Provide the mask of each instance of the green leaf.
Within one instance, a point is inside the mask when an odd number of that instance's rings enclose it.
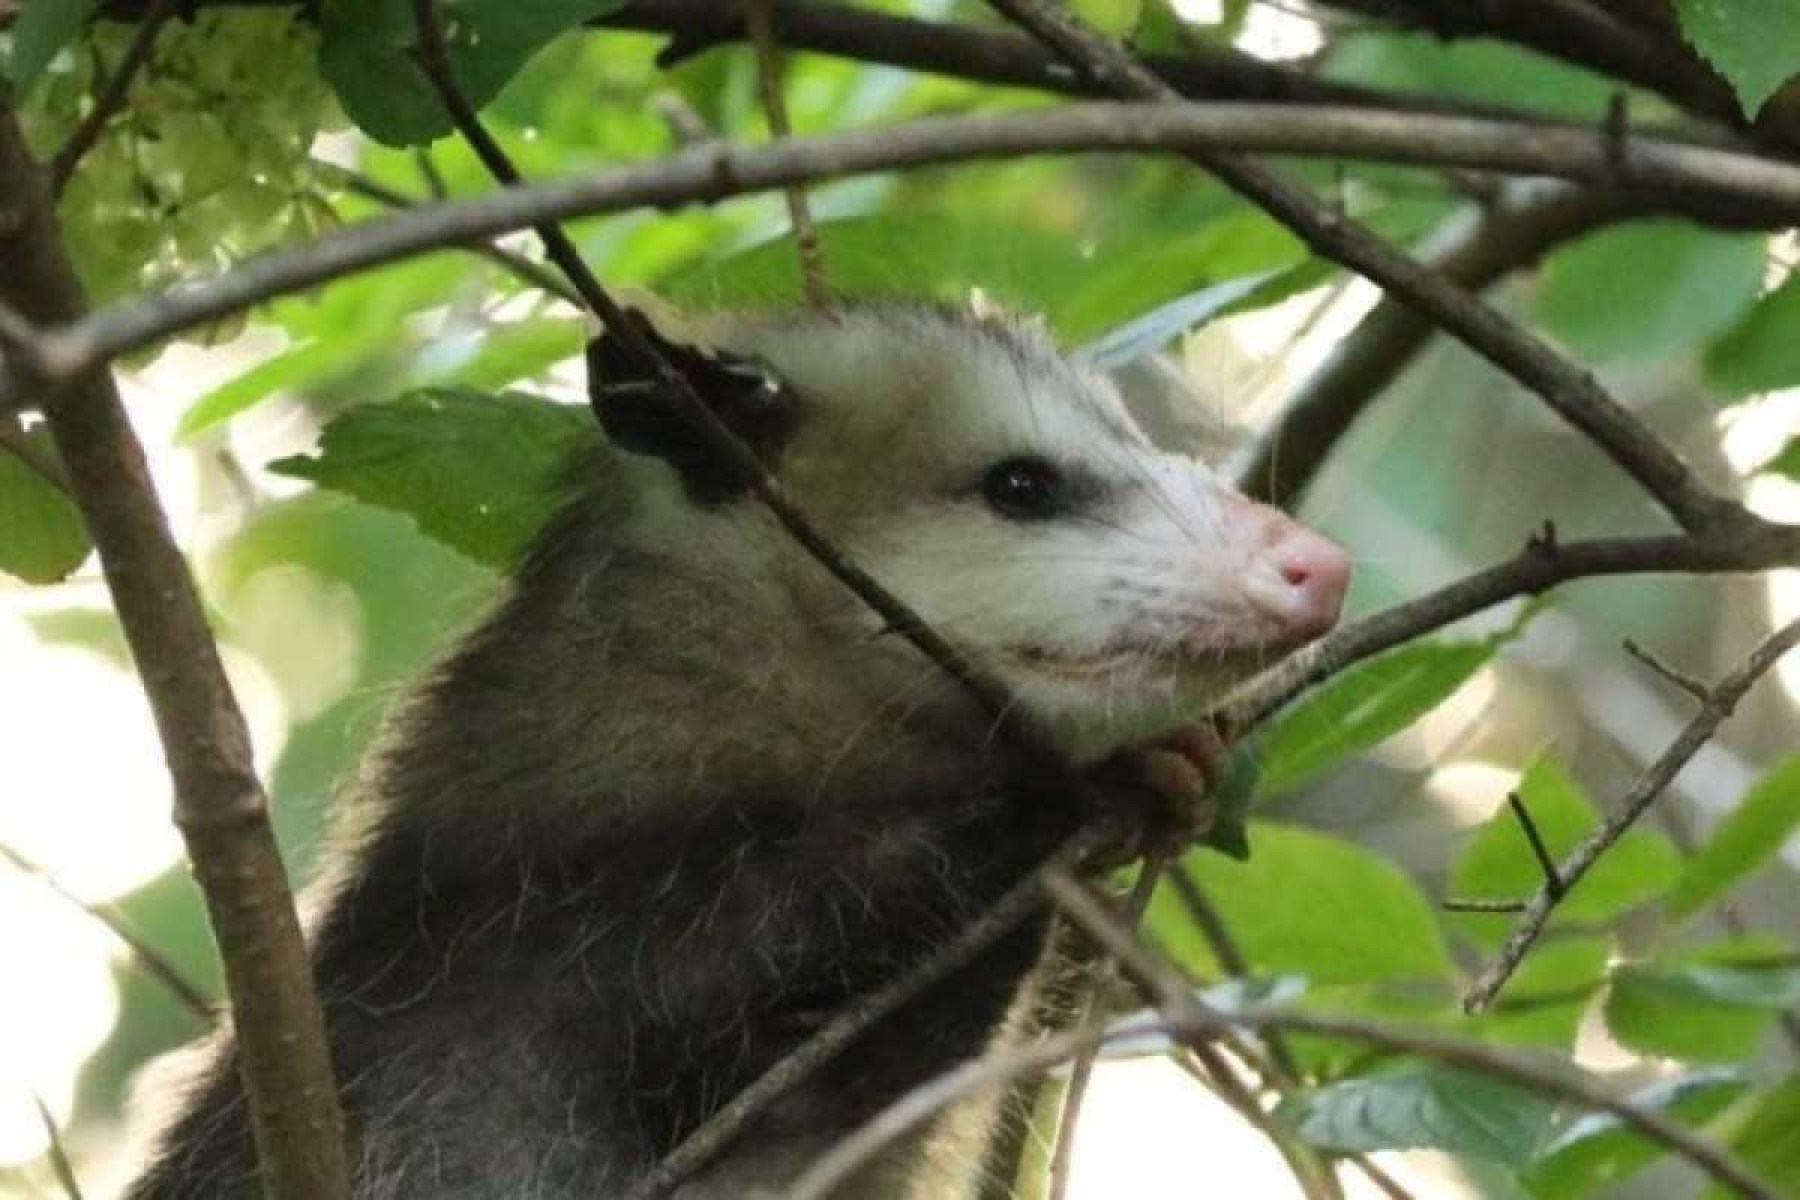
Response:
[[[1729,1148],[1737,1159],[1778,1189],[1777,1194],[1800,1200],[1800,1074],[1784,1080],[1758,1099],[1747,1120],[1729,1142]],[[1737,1200],[1740,1193],[1715,1183],[1706,1194],[1706,1200]]]
[[[270,470],[311,481],[364,502],[408,514],[426,533],[479,562],[498,567],[509,565],[556,507],[555,480],[573,452],[595,434],[586,411],[517,392],[494,395],[458,387],[414,391],[389,402],[354,408],[330,423],[322,435],[316,457],[290,457],[270,464]]]
[[[1624,1125],[1621,1119],[1609,1113],[1591,1113],[1573,1121],[1547,1145],[1523,1177],[1530,1192],[1541,1200],[1557,1200],[1590,1194],[1596,1189],[1621,1182],[1667,1153],[1666,1148]],[[1694,1126],[1704,1125],[1745,1092],[1747,1085],[1740,1070],[1707,1069],[1664,1080],[1631,1094],[1628,1099],[1634,1107]]]
[[[1474,1156],[1516,1166],[1527,1162],[1549,1134],[1554,1107],[1529,1091],[1471,1072],[1434,1064],[1414,1064],[1375,1075],[1339,1081],[1278,1106],[1277,1113],[1308,1143],[1322,1149],[1347,1153],[1397,1149],[1431,1149]]]
[[[1693,46],[1732,86],[1746,117],[1754,118],[1768,99],[1789,79],[1800,73],[1800,10],[1789,0],[1675,0],[1684,35]]]
[[[1076,343],[1095,338],[1142,314],[1203,288],[1252,276],[1289,275],[1307,262],[1305,247],[1285,228],[1262,212],[1236,211],[1206,223],[1198,229],[1170,236],[1160,230],[1136,240],[1136,245],[1106,247],[1106,253],[1097,255],[1057,294],[1046,296],[1040,306],[1060,335]],[[1271,302],[1281,297],[1283,278],[1273,278],[1241,303],[1253,299]]]
[[[1639,827],[1628,832],[1610,848],[1564,898],[1550,918],[1551,926],[1602,923],[1669,890],[1680,871],[1679,854],[1663,835]],[[1543,873],[1510,806],[1503,805],[1472,839],[1451,874],[1451,893],[1461,899],[1520,900],[1532,895],[1543,882]],[[1559,861],[1600,823],[1596,807],[1547,752],[1534,759],[1521,778],[1517,790],[1553,858]],[[1508,920],[1488,914],[1457,914],[1456,924],[1480,944],[1496,944],[1506,935]]]
[[[1682,917],[1691,916],[1771,861],[1800,823],[1800,754],[1780,762],[1760,778],[1687,863],[1669,903],[1672,914]]]
[[[1730,961],[1745,950],[1738,943],[1724,942],[1681,960],[1630,964],[1616,969],[1604,1008],[1608,1029],[1621,1043],[1642,1053],[1705,1061],[1725,1061],[1753,1056],[1771,1022],[1782,1012],[1800,1003],[1800,966]]]
[[[1298,974],[1322,985],[1447,979],[1452,969],[1435,912],[1411,878],[1393,864],[1341,838],[1284,825],[1253,821],[1249,838],[1255,851],[1247,862],[1234,862],[1214,853],[1198,850],[1185,855],[1180,866],[1212,901],[1237,941],[1253,976]],[[1223,973],[1174,889],[1165,884],[1153,898],[1147,926],[1172,955],[1203,977],[1217,978]]]
[[[1754,307],[1707,349],[1704,361],[1707,382],[1729,400],[1800,384],[1800,275],[1789,277],[1781,286],[1758,300]]]
[[[1800,482],[1800,437],[1788,441],[1778,453],[1756,469],[1758,473],[1765,472],[1781,475]]]
[[[1261,795],[1274,795],[1292,789],[1325,770],[1370,749],[1404,729],[1451,696],[1495,655],[1500,639],[1476,641],[1415,641],[1342,673],[1283,711],[1254,741],[1262,764]]]
[[[501,325],[483,333],[471,355],[442,371],[432,383],[450,383],[492,391],[537,376],[556,364],[580,355],[588,335],[588,326],[584,319],[540,317]]]
[[[17,94],[22,97],[29,92],[60,51],[74,42],[100,6],[101,0],[25,0],[11,28],[12,46],[6,72]]]
[[[72,499],[36,467],[21,459],[9,445],[0,441],[0,570],[33,584],[54,583],[66,577],[84,561],[91,547],[82,517]],[[44,458],[53,458],[50,444],[41,427],[25,436],[32,448]]]
[[[1250,858],[1248,814],[1257,792],[1261,769],[1249,747],[1241,744],[1235,748],[1222,778],[1216,787],[1209,789],[1206,800],[1214,809],[1213,821],[1202,840],[1202,844],[1240,862]]]
[[[419,34],[411,0],[328,0],[321,18],[320,70],[331,84],[351,119],[373,139],[391,145],[422,144],[452,131],[453,122],[413,57]],[[495,98],[526,62],[556,36],[593,17],[621,8],[625,0],[440,0],[440,18],[457,85],[477,110]]]
[[[1639,222],[1593,234],[1555,253],[1546,264],[1537,310],[1547,329],[1582,357],[1595,362],[1642,360],[1696,347],[1731,325],[1754,304],[1762,286],[1767,242],[1762,236],[1717,232],[1670,220]]]
[[[356,352],[342,342],[314,340],[294,345],[266,359],[194,401],[184,412],[176,429],[177,439],[188,440],[225,422],[279,391],[295,389],[354,360]]]
[[[1022,224],[1002,226],[923,213],[893,213],[821,223],[817,230],[832,290],[849,297],[912,297],[962,305],[977,287],[1004,306],[1030,312],[1046,312],[1092,268],[1089,259],[1066,238]],[[802,299],[798,260],[792,239],[784,235],[722,258],[682,269],[658,284],[656,289],[676,306],[702,310],[780,306]]]
[[[1330,79],[1369,84],[1413,94],[1455,98],[1531,109],[1576,118],[1601,117],[1620,84],[1605,76],[1585,71],[1514,45],[1488,40],[1468,39],[1444,40],[1426,32],[1379,31],[1334,38],[1325,73]]]
[[[1231,306],[1250,295],[1273,276],[1266,272],[1205,287],[1169,302],[1110,331],[1079,349],[1075,357],[1099,371],[1111,371],[1159,352],[1177,338],[1212,319]]]

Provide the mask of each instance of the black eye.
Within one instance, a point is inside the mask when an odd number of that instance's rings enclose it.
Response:
[[[1052,463],[1039,458],[1021,457],[1005,460],[989,468],[983,476],[982,493],[985,500],[998,514],[1013,520],[1043,520],[1057,515],[1063,508],[1063,477]]]

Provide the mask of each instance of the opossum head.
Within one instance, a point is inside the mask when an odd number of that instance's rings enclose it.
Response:
[[[749,383],[716,409],[760,453],[784,488],[840,547],[960,649],[997,674],[1074,759],[1089,760],[1177,729],[1228,686],[1334,626],[1351,568],[1339,548],[1275,510],[1246,501],[1196,459],[1157,449],[1143,436],[1108,380],[1077,365],[1032,325],[919,306],[875,305],[715,323],[703,335],[739,367],[753,367],[780,381],[780,396]],[[758,514],[758,526],[743,523],[756,506],[736,476],[686,439],[685,425],[636,421],[628,403],[602,418],[617,441],[673,468],[657,538],[679,538],[715,560],[748,556],[746,574],[775,572],[796,601],[795,614],[868,656],[900,642]],[[755,544],[770,534],[780,543],[772,558]]]

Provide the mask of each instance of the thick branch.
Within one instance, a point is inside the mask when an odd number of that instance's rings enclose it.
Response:
[[[142,448],[134,437],[110,374],[96,368],[69,380],[47,418],[92,538],[155,718],[175,787],[175,815],[206,901],[229,984],[240,1065],[267,1196],[281,1200],[331,1200],[348,1194],[342,1127],[320,1013],[289,887],[268,821],[267,802],[254,770],[248,733],[225,676],[198,595],[156,499]],[[69,321],[79,318],[85,301],[63,249],[39,168],[30,157],[10,106],[0,99],[0,257],[0,297],[34,321]]]
[[[1528,902],[1522,918],[1490,965],[1484,969],[1464,998],[1464,1009],[1476,1013],[1487,1007],[1543,931],[1556,906],[1616,841],[1625,834],[1661,795],[1685,765],[1709,741],[1758,679],[1800,641],[1800,621],[1795,621],[1766,639],[1744,664],[1711,689],[1700,709],[1665,751],[1639,775],[1623,799],[1600,826],[1570,852]]]
[[[527,186],[474,199],[430,205],[345,229],[295,249],[260,255],[211,281],[128,301],[45,333],[36,350],[37,368],[53,383],[171,334],[361,269],[567,217],[697,202],[777,189],[792,183],[905,168],[1043,153],[1231,149],[1375,158],[1421,164],[1456,163],[1614,183],[1626,177],[1635,188],[1752,202],[1773,226],[1800,219],[1800,168],[1736,152],[1668,142],[1632,141],[1626,148],[1602,134],[1567,126],[1283,106],[1095,103],[1046,112],[934,118],[881,129],[803,138],[758,148],[698,147],[653,163]],[[1635,418],[1620,427],[1611,400],[1589,379],[1531,338],[1517,357],[1513,326],[1493,327],[1487,309],[1422,266],[1383,246],[1380,259],[1401,258],[1399,292],[1433,296],[1478,346],[1550,391],[1585,427],[1598,423],[1615,453],[1631,454]],[[1638,464],[1636,472],[1679,490],[1687,472],[1665,449]],[[0,409],[20,407],[27,390],[26,361],[0,381]]]

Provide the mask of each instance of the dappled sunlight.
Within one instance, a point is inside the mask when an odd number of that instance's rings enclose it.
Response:
[[[28,1162],[47,1150],[47,1133],[37,1104],[40,1100],[59,1127],[69,1120],[79,1068],[110,1032],[119,1008],[113,971],[123,952],[110,932],[39,880],[0,863],[0,963],[4,964],[5,985],[0,987],[0,1167]]]

